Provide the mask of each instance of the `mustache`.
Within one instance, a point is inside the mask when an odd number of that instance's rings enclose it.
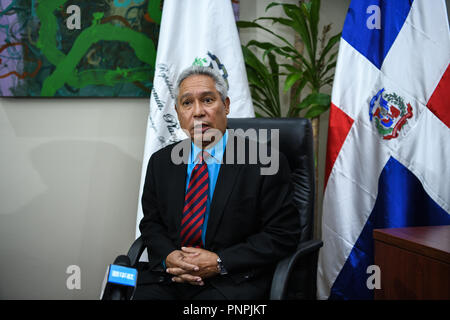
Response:
[[[192,127],[193,130],[195,131],[199,130],[198,131],[202,130],[201,131],[205,130],[212,127],[211,126],[209,123],[203,122],[197,122],[199,123],[194,123],[194,125]]]

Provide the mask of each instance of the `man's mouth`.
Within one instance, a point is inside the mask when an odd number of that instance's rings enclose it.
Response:
[[[201,132],[202,134],[206,132],[209,128],[210,130],[210,126],[206,124],[199,124],[194,126],[194,132],[198,133]]]

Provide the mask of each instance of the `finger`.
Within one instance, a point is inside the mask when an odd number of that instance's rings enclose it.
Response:
[[[200,277],[198,277],[190,276],[186,274],[184,275],[176,276],[171,278],[171,279],[173,282],[182,283],[189,283],[193,285],[204,285],[204,283]]]
[[[181,261],[177,261],[177,267],[178,267],[185,270],[192,271],[190,270],[197,271],[199,270],[199,267],[193,264],[188,263],[184,261],[180,260]]]
[[[184,252],[184,258],[182,259],[189,258],[194,258],[200,255],[200,252],[190,253],[192,252]]]
[[[185,281],[179,277],[173,277],[170,279],[174,282],[180,283],[184,283]]]
[[[185,273],[178,276],[178,277],[187,282],[196,282],[198,283],[202,281],[202,278],[198,276],[196,276],[189,274]]]
[[[173,267],[175,268],[168,268],[167,267],[166,272],[173,275],[180,275],[186,273],[186,270],[182,269],[183,268],[179,268]]]
[[[181,248],[183,252],[191,254],[195,254],[196,255],[200,254],[200,250],[199,248],[189,247],[183,247]]]

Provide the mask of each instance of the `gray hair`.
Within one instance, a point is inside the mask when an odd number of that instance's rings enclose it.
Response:
[[[215,83],[216,90],[219,92],[222,101],[224,102],[228,96],[228,90],[226,82],[222,76],[219,72],[212,68],[203,66],[193,65],[183,70],[179,76],[177,80],[176,85],[174,92],[175,100],[175,104],[178,105],[179,88],[182,82],[187,78],[194,75],[204,75],[210,77]]]

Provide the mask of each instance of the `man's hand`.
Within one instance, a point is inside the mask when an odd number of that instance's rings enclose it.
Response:
[[[217,261],[218,255],[213,252],[200,248],[186,247],[182,247],[182,251],[178,251],[178,255],[182,256],[183,265],[188,266],[196,266],[198,269],[192,268],[188,269],[183,267],[179,264],[173,267],[166,264],[169,267],[165,270],[171,274],[176,276],[171,279],[176,282],[188,282],[192,284],[203,285],[203,281],[202,280],[216,275],[219,273],[217,266]]]
[[[194,285],[203,285],[201,277],[192,275],[191,276],[190,272],[195,272],[199,270],[199,268],[197,265],[186,262],[184,258],[187,258],[188,254],[180,250],[174,250],[167,256],[165,261],[166,267],[166,272],[179,275],[179,279],[172,278],[173,281],[178,282],[187,282]],[[174,273],[172,273],[172,269]]]

